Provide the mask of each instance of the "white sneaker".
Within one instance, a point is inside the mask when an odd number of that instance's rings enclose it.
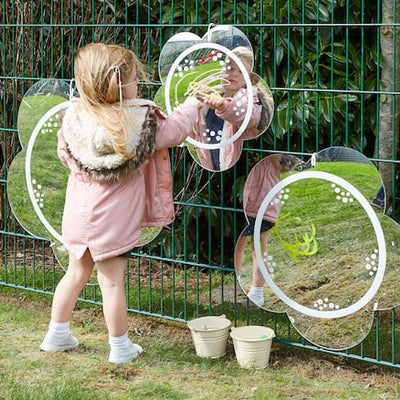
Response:
[[[131,361],[136,360],[141,353],[143,353],[143,349],[140,345],[133,343],[130,340],[129,342],[124,348],[120,349],[112,349],[110,352],[109,358],[109,362],[116,364],[126,363],[127,362]]]
[[[262,292],[253,290],[253,287],[251,287],[248,293],[248,296],[251,301],[255,304],[260,307],[262,307],[264,303],[264,297]]]
[[[71,333],[64,337],[57,337],[51,334],[47,333],[43,341],[40,346],[40,350],[48,352],[59,352],[71,350],[77,347],[79,344],[78,340],[74,337],[73,337]]]

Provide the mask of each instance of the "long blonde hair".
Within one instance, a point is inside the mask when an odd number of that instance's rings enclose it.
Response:
[[[135,128],[132,121],[120,103],[122,99],[120,98],[124,84],[128,83],[134,72],[140,79],[146,79],[144,68],[137,58],[134,52],[117,45],[108,45],[101,43],[91,43],[80,49],[77,54],[74,63],[74,71],[77,88],[80,96],[80,105],[103,127],[109,132],[115,152],[127,158],[135,157],[135,153],[128,154],[127,150],[128,132],[128,126]]]

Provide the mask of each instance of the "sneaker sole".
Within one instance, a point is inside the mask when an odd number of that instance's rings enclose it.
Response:
[[[120,364],[125,363],[136,360],[143,352],[144,351],[142,347],[136,344],[134,344],[136,351],[135,353],[131,353],[125,357],[119,358],[115,358],[109,357],[109,362],[115,364]]]
[[[40,349],[45,352],[60,352],[72,350],[78,347],[79,343],[78,341],[77,343],[63,346],[53,346],[41,343],[43,344],[40,345]]]

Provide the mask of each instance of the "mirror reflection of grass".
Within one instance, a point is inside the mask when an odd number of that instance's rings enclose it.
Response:
[[[22,226],[33,235],[44,238],[50,238],[35,212],[28,193],[25,178],[25,152],[31,135],[38,122],[44,114],[59,103],[66,101],[64,97],[57,95],[37,95],[24,98],[19,109],[18,120],[19,136],[24,148],[13,161],[10,168],[7,188],[11,206],[14,214]],[[43,214],[53,227],[60,232],[66,182],[68,171],[59,161],[57,155],[57,132],[59,128],[55,115],[51,119],[51,126],[47,123],[44,133],[39,133],[33,147],[31,165],[32,184],[37,201],[41,205]]]
[[[32,185],[43,214],[56,231],[61,232],[61,224],[66,185],[69,171],[60,163],[57,154],[57,134],[58,128],[43,134],[39,134],[33,148],[31,163],[31,169]]]
[[[60,103],[67,101],[65,97],[58,95],[31,95],[23,98],[18,111],[18,134],[21,142],[25,147],[28,143],[32,132],[36,125],[46,112]]]
[[[374,314],[372,311],[372,305],[369,305],[368,309],[364,308],[353,314],[344,318],[326,319],[317,319],[306,316],[297,312],[293,311],[290,314],[293,319],[295,326],[304,336],[308,340],[312,343],[334,350],[343,350],[354,346],[367,336],[370,331],[374,321]]]
[[[318,252],[314,255],[302,258],[297,262],[287,254],[280,244],[275,232],[271,232],[269,243],[270,253],[276,263],[274,274],[274,280],[279,287],[284,288],[285,293],[301,304],[311,307],[317,299],[328,297],[342,308],[358,300],[366,292],[372,281],[365,267],[365,260],[377,247],[376,237],[369,219],[364,217],[353,218],[349,215],[332,223],[322,225],[318,219],[318,214],[314,214],[310,218],[316,226],[316,240],[318,244]],[[296,230],[289,227],[286,231],[288,243],[295,236]],[[357,209],[359,213],[363,213],[363,209],[359,207],[352,207]]]
[[[219,75],[222,67],[216,62],[211,62],[209,63],[195,66],[188,72],[183,72],[183,76],[173,76],[171,80],[169,98],[170,96],[170,103],[172,108],[179,104],[183,103],[187,96],[186,93],[189,87],[189,84],[193,82],[198,82],[204,78],[212,74],[215,75],[215,80],[208,85],[213,86],[220,84]],[[162,80],[163,84],[157,92],[154,100],[166,113],[165,94],[165,90],[166,76]]]
[[[373,277],[369,273],[374,271],[366,269],[366,258],[370,256],[377,247],[376,236],[371,223],[363,208],[355,199],[346,203],[336,199],[337,194],[332,187],[331,183],[320,179],[308,179],[289,184],[287,193],[288,198],[281,207],[281,216],[287,217],[278,222],[280,233],[287,243],[295,243],[296,234],[300,241],[303,233],[307,232],[311,235],[311,223],[316,227],[317,254],[302,257],[297,261],[290,256],[280,242],[275,228],[271,231],[268,241],[269,268],[274,264],[272,276],[275,282],[282,291],[297,302],[313,309],[316,300],[327,298],[335,305],[344,308],[359,300],[370,287]],[[317,163],[316,169],[328,171],[348,180],[368,199],[372,199],[380,185],[380,178],[373,164],[338,162],[334,163]],[[251,284],[252,262],[250,242],[248,242],[244,262],[247,267],[242,269],[241,278],[247,287]],[[267,300],[266,308],[278,311],[286,309],[276,297]]]
[[[143,246],[143,245],[148,243],[155,239],[160,233],[162,229],[163,228],[153,227],[142,227],[141,229],[140,236],[140,240],[138,246]]]
[[[356,201],[343,203],[343,196],[349,198],[346,193],[336,193],[330,182],[314,179],[289,184],[288,198],[282,206],[280,215],[292,215],[292,225],[289,218],[283,220],[280,228],[288,242],[293,241],[294,234],[299,233],[298,218],[302,220],[300,232],[309,231],[311,222],[315,225],[318,251],[315,255],[300,257],[298,263],[286,253],[273,229],[268,240],[268,256],[272,256],[268,268],[274,263],[272,275],[275,283],[284,293],[298,303],[312,309],[326,306],[329,310],[329,304],[343,308],[355,303],[364,295],[371,285],[375,271],[366,269],[366,258],[369,258],[377,246],[375,233],[369,219],[361,205]],[[265,309],[277,312],[287,311],[293,320],[295,328],[310,342],[332,349],[345,349],[356,345],[367,335],[372,326],[374,317],[372,301],[361,310],[345,318],[323,319],[308,317],[291,309],[276,296],[266,284],[264,288]],[[381,178],[373,165],[365,163],[333,162],[317,164],[315,169],[332,173],[348,181],[361,192],[369,203],[381,185]],[[394,305],[398,303],[393,277],[398,276],[399,252],[392,248],[388,255],[384,281],[375,298],[385,299],[380,304]],[[248,292],[252,277],[252,256],[249,242],[245,252],[246,267],[242,268],[241,279],[245,284]],[[384,232],[392,240],[386,239],[387,247],[392,243],[398,243],[392,229],[385,227]],[[380,211],[376,210],[381,222],[387,221]],[[338,201],[335,196],[341,197]]]

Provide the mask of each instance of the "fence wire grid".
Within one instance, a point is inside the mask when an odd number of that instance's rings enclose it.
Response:
[[[386,191],[388,215],[399,222],[400,216],[398,191],[399,85],[400,51],[397,38],[399,6],[394,0],[373,2],[341,0],[250,1],[198,0],[161,1],[3,0],[0,6],[1,46],[0,95],[1,99],[0,124],[1,139],[0,158],[1,207],[0,222],[1,243],[0,286],[52,295],[64,272],[53,254],[49,240],[43,240],[25,231],[14,216],[7,197],[8,170],[13,159],[21,150],[17,127],[19,106],[24,95],[32,85],[44,78],[57,78],[69,82],[73,74],[73,53],[85,44],[95,41],[120,44],[133,49],[145,64],[151,80],[139,84],[140,96],[152,99],[161,85],[158,73],[158,59],[163,46],[174,33],[189,31],[202,37],[212,25],[234,25],[247,35],[253,46],[256,71],[269,85],[275,102],[274,118],[268,131],[260,138],[245,142],[241,157],[236,165],[228,171],[211,173],[198,166],[184,147],[171,150],[176,220],[151,244],[137,249],[127,266],[127,295],[129,311],[183,322],[199,316],[224,314],[236,324],[266,324],[276,329],[276,342],[392,367],[399,368],[398,308],[375,313],[373,327],[367,338],[356,347],[342,352],[328,351],[308,342],[297,333],[285,315],[270,313],[253,306],[237,285],[233,264],[235,244],[245,224],[242,201],[244,183],[252,167],[265,156],[278,152],[292,154],[307,160],[314,153],[331,146],[346,146],[361,152],[379,167]],[[101,305],[101,295],[94,276],[81,294],[80,301]]]

